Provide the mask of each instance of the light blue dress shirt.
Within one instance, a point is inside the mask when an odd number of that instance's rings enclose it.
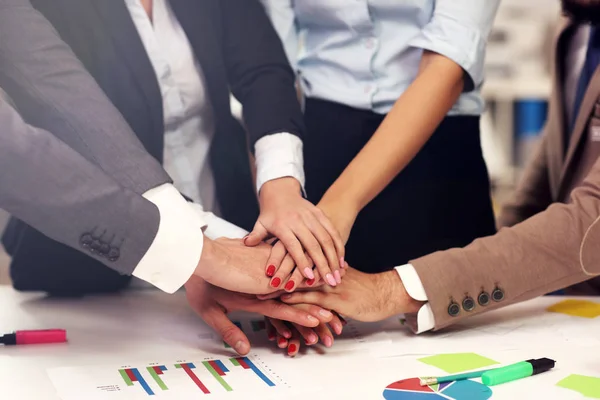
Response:
[[[389,112],[395,102],[416,78],[423,50],[428,50],[448,57],[463,68],[468,78],[465,91],[449,113],[455,115],[480,115],[484,107],[480,92],[483,76],[486,43],[500,0],[261,0],[283,42],[289,59],[301,78],[302,87],[305,95],[383,114]]]

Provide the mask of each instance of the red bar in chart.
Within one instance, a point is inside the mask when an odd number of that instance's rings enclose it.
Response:
[[[225,376],[225,373],[218,364],[214,361],[210,361],[208,362],[212,367],[216,372],[217,372],[219,376]]]
[[[251,368],[246,362],[244,358],[239,357],[235,359],[238,361],[239,365],[243,367],[245,369],[251,369]]]
[[[176,364],[175,367],[183,369],[194,383],[197,385],[204,394],[209,394],[210,392],[208,389],[200,380],[195,374],[195,373],[191,370],[196,368],[194,364],[192,363],[184,363],[180,364]]]

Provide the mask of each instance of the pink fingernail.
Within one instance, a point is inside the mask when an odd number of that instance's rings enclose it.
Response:
[[[340,270],[336,270],[335,272],[334,270],[335,281],[336,279],[337,284],[341,284],[341,275],[339,271]]]
[[[332,338],[328,336],[327,335],[324,339],[324,343],[326,347],[331,347],[333,344]]]
[[[344,257],[341,257],[340,260],[340,268],[344,269],[345,267],[345,262]]]
[[[326,280],[328,284],[334,287],[337,285],[336,281],[332,274],[328,273],[326,276]]]
[[[314,334],[310,334],[308,337],[307,341],[308,343],[306,344],[312,344],[316,343],[318,339],[316,335]]]
[[[315,277],[312,269],[307,267],[307,268],[304,269],[305,276],[310,280],[310,279],[314,279]]]

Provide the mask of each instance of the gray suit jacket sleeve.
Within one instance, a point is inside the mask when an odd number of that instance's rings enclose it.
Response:
[[[160,216],[157,208],[140,195],[122,187],[113,179],[64,143],[46,131],[34,128],[24,123],[19,114],[0,98],[0,207],[57,241],[85,252],[122,274],[130,274],[142,258],[152,243],[158,229]]]
[[[66,44],[60,38],[48,21],[30,5],[29,0],[0,0],[0,85],[12,99],[22,116],[29,124],[47,130],[101,169],[122,186],[140,194],[171,180],[161,166],[143,147],[124,119],[111,103]]]

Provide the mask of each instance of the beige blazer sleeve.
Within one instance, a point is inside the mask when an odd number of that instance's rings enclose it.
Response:
[[[547,130],[542,134],[541,139],[534,156],[530,158],[521,179],[511,200],[504,205],[498,218],[498,228],[513,226],[546,209],[552,202],[547,161]]]
[[[544,211],[511,228],[504,228],[495,235],[477,240],[465,248],[439,252],[411,261],[423,284],[435,317],[435,328],[440,329],[469,316],[533,298],[586,280],[600,274],[600,169],[600,158],[594,165],[583,184],[572,192],[570,204],[555,203]],[[477,297],[481,292],[492,293],[498,287],[504,294],[502,301],[492,301],[486,306],[477,305]],[[466,297],[475,298],[475,308],[468,313],[461,305]],[[461,306],[457,316],[450,316],[448,308],[452,302]]]

